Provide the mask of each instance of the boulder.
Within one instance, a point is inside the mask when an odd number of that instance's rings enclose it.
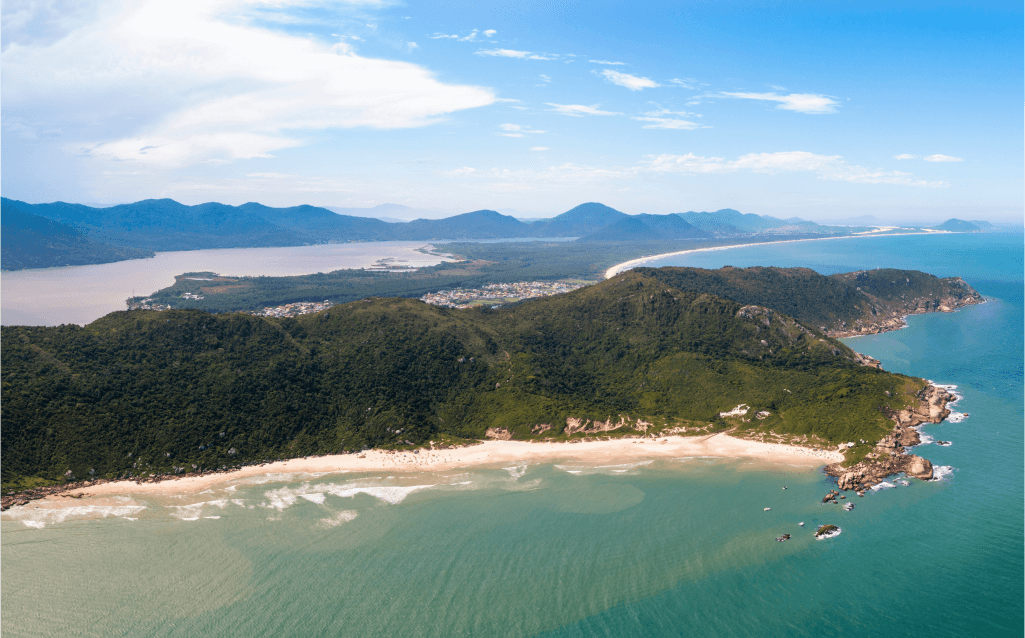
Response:
[[[849,471],[840,476],[838,480],[838,487],[842,490],[847,490],[854,489],[857,485],[861,483],[864,478],[864,473],[860,471]]]
[[[921,457],[911,454],[905,473],[909,476],[923,480],[928,480],[933,478],[933,468],[930,461]]]

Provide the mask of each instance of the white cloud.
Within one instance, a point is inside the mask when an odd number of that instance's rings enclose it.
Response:
[[[467,36],[449,35],[441,33],[436,33],[429,37],[432,39],[450,39],[458,41],[470,42],[477,41],[478,29],[473,29]],[[485,35],[489,34],[486,30]]]
[[[476,55],[496,57],[503,57],[534,60],[556,60],[560,56],[553,54],[542,54],[526,51],[522,51],[507,49],[493,49],[489,50],[479,50],[475,52]]]
[[[522,138],[527,134],[542,134],[546,131],[533,129],[531,127],[508,123],[499,125],[499,128],[506,132],[498,134],[508,137]]]
[[[159,0],[146,0],[136,3],[107,3],[56,41],[8,46],[2,55],[4,119],[30,113],[74,131],[78,141],[67,146],[75,154],[85,148],[94,156],[172,166],[271,156],[272,151],[303,145],[318,131],[356,127],[389,129],[424,126],[453,111],[492,104],[496,98],[490,89],[441,83],[429,70],[413,64],[358,56],[344,43],[328,45],[317,40],[256,26],[245,12],[261,8],[258,0],[240,5],[219,1],[189,0],[170,3]],[[273,9],[282,4],[268,1]]]
[[[418,48],[418,44],[415,42],[409,41],[411,42],[407,42],[407,47],[411,48],[409,49],[414,49]]]
[[[545,74],[540,74],[539,76],[543,83],[549,83],[552,81],[551,77]]]
[[[545,104],[552,107],[554,111],[560,114],[573,116],[594,115],[622,115],[622,113],[606,111],[603,111],[598,108],[601,105],[584,106],[586,105],[566,105],[550,103]]]
[[[809,114],[816,114],[835,113],[839,103],[834,99],[823,95],[813,94],[796,94],[782,95],[775,93],[726,92],[719,95],[726,97],[778,102],[777,108]]]
[[[687,130],[693,130],[699,128],[707,128],[702,125],[691,121],[673,118],[669,118],[646,116],[635,116],[630,119],[649,123],[641,127],[647,129],[664,129]]]
[[[634,91],[641,90],[645,88],[654,88],[662,86],[646,77],[640,77],[616,71],[609,69],[605,69],[600,74],[612,83]]]
[[[488,29],[488,30],[483,31],[484,36],[488,38],[490,38],[494,37],[497,33],[497,31],[492,29]]]
[[[654,157],[644,165],[644,170],[659,173],[684,173],[694,174],[727,173],[746,171],[761,173],[812,172],[820,179],[868,184],[886,184],[928,187],[944,187],[950,185],[945,182],[920,180],[907,173],[899,171],[886,171],[847,164],[840,155],[828,156],[799,151],[770,153],[751,153],[730,161],[720,157],[700,157],[692,154],[682,155],[665,154]]]
[[[894,155],[894,159],[901,160],[906,160],[918,158],[917,157],[916,155],[908,154],[900,154],[895,156]]]
[[[605,65],[625,65],[624,62],[615,61],[597,60],[589,60],[590,63]]]
[[[551,149],[549,147],[537,146],[536,146],[532,147],[528,150],[533,151],[546,151]]]
[[[955,157],[946,155],[938,154],[928,156],[924,157],[924,161],[933,162],[958,162],[963,161],[963,158]]]

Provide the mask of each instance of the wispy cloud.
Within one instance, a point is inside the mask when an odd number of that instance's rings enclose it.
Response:
[[[612,83],[621,86],[633,91],[641,90],[647,88],[656,88],[662,85],[646,77],[640,77],[610,69],[605,69],[599,74]]]
[[[498,134],[503,136],[517,138],[521,138],[529,134],[542,134],[546,131],[534,129],[528,126],[520,125],[509,123],[499,125],[499,127],[504,132]]]
[[[533,151],[546,151],[551,149],[549,147],[537,146],[536,146],[532,147],[528,150]]]
[[[596,115],[602,115],[606,116],[613,115],[622,115],[622,113],[599,110],[600,104],[588,106],[584,105],[567,105],[550,103],[546,103],[547,106],[551,106],[556,113],[573,116]]]
[[[725,92],[718,95],[725,97],[775,102],[779,103],[777,109],[794,111],[809,114],[820,114],[835,113],[839,104],[834,98],[817,94],[793,94],[783,95],[775,93]]]
[[[935,154],[924,157],[924,161],[933,162],[958,162],[963,161],[963,158],[939,154]]]
[[[590,63],[605,65],[614,65],[612,66],[620,65],[624,65],[627,63],[617,61],[595,60],[591,59],[593,60],[589,60]]]
[[[475,52],[476,55],[496,57],[503,57],[520,59],[539,60],[556,60],[560,57],[556,54],[549,54],[535,53],[527,51],[522,51],[507,49],[493,49],[489,50],[479,50]]]
[[[693,130],[699,128],[708,128],[698,123],[682,119],[646,116],[635,116],[630,119],[649,123],[641,127],[647,129],[664,129],[687,130]]]
[[[545,74],[540,74],[539,76],[543,83],[549,83],[553,80],[551,77]]]
[[[718,157],[703,157],[692,154],[682,155],[662,154],[645,163],[646,170],[658,173],[706,174],[745,171],[760,173],[809,172],[815,174],[821,179],[867,184],[887,184],[926,187],[944,187],[950,185],[945,182],[916,179],[912,174],[899,171],[886,171],[847,164],[840,155],[828,156],[800,151],[769,153],[753,153],[742,156],[735,160],[728,160]]]
[[[895,158],[893,159],[902,160],[916,159],[917,157],[916,155],[908,154],[900,154],[893,157]]]
[[[490,29],[483,31],[483,35],[488,38],[493,38],[497,33],[497,31],[493,29]]]
[[[432,39],[450,39],[458,41],[471,42],[478,41],[477,35],[481,32],[477,29],[473,29],[467,36],[449,35],[441,33],[436,33],[429,37]],[[490,37],[496,32],[493,30],[489,30],[484,32],[485,37]]]

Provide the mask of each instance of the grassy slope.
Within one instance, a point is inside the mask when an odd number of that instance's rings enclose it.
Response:
[[[863,438],[875,440],[891,428],[880,408],[902,408],[922,381],[854,365],[851,350],[781,314],[738,316],[740,304],[707,294],[681,291],[641,273],[631,272],[575,292],[494,311],[441,309],[408,299],[367,299],[299,318],[282,320],[187,311],[114,313],[85,327],[3,327],[3,490],[37,480],[58,481],[68,469],[77,477],[170,472],[172,466],[210,468],[257,460],[350,450],[405,441],[420,443],[440,434],[480,438],[488,427],[507,427],[527,439],[534,424],[552,424],[546,435],[562,436],[567,417],[596,420],[644,419],[660,426],[696,424],[814,435],[833,442]],[[773,412],[765,421],[715,421],[715,414],[743,403]]]

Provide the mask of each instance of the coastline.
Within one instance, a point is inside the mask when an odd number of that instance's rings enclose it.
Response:
[[[878,237],[906,236],[915,235],[930,235],[934,233],[915,232],[917,233],[882,233],[828,237],[809,238],[747,243],[731,245],[690,249],[648,256],[626,261],[608,268],[605,272],[604,278],[608,279],[622,272],[649,262],[685,254],[726,250],[738,248],[802,242],[825,241]]]
[[[487,440],[479,444],[456,448],[425,448],[415,451],[368,450],[363,453],[300,458],[244,467],[234,471],[167,479],[157,482],[112,481],[69,489],[32,502],[53,506],[72,505],[77,498],[138,494],[166,495],[197,493],[219,485],[254,476],[387,471],[430,472],[477,466],[485,467],[513,463],[538,463],[569,460],[600,464],[697,456],[724,458],[750,458],[811,469],[842,461],[844,457],[838,452],[774,443],[746,440],[720,433],[698,437],[671,436],[652,438],[621,438],[595,441],[533,442]]]

